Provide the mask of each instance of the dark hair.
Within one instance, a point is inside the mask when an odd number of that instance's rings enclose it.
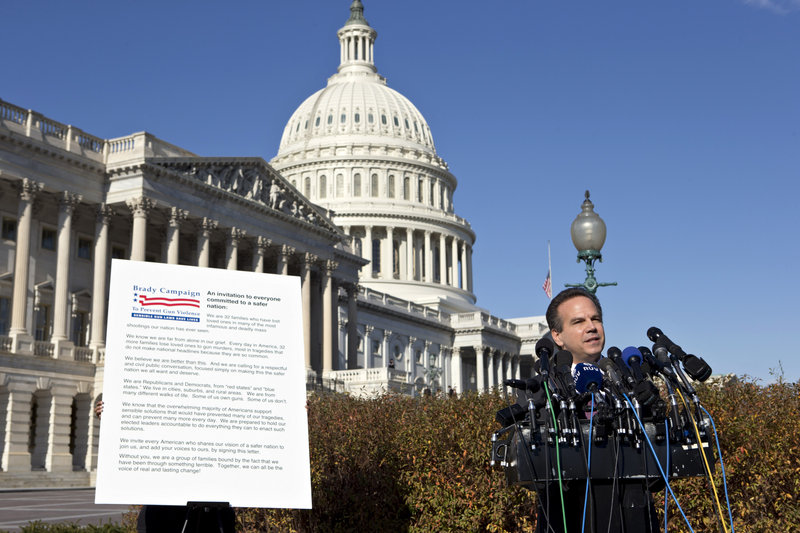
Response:
[[[551,331],[562,332],[563,326],[558,311],[558,307],[563,303],[575,297],[585,297],[593,301],[602,322],[602,309],[598,298],[593,294],[582,288],[569,288],[562,291],[551,300],[546,312],[546,321]]]

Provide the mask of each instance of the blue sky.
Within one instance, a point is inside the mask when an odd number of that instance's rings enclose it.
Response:
[[[547,269],[547,240],[551,242],[555,287],[584,278],[568,233],[587,188],[609,231],[596,277],[620,286],[600,289],[609,346],[644,345],[646,328],[655,324],[687,350],[705,358],[716,372],[746,374],[769,381],[780,363],[786,380],[800,380],[800,358],[795,345],[799,332],[800,213],[800,0],[555,1],[533,0],[452,2],[364,0],[366,20],[378,31],[375,62],[390,86],[407,96],[428,120],[439,152],[460,182],[455,195],[456,212],[470,221],[478,236],[474,251],[475,289],[481,306],[504,318],[543,314],[548,301],[541,288]],[[275,156],[284,125],[295,108],[334,73],[340,57],[336,32],[347,19],[350,0],[294,0],[290,2],[50,2],[10,0],[3,7],[5,50],[0,85],[0,98],[106,139],[144,130],[203,156]]]

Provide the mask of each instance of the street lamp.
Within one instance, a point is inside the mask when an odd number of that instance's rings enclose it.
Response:
[[[587,189],[585,193],[585,199],[581,207],[581,211],[572,223],[570,232],[572,241],[578,252],[577,262],[584,261],[586,265],[586,280],[581,284],[565,284],[566,287],[582,287],[594,295],[599,286],[616,286],[617,282],[603,283],[598,283],[594,276],[594,263],[598,260],[602,262],[602,256],[600,251],[605,241],[606,235],[606,224],[594,210],[594,204],[589,200],[590,193]]]

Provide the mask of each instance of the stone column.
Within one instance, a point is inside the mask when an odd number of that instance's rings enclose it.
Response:
[[[333,341],[333,314],[336,294],[333,288],[333,274],[338,266],[337,262],[331,260],[327,260],[324,265],[323,274],[323,311],[322,315],[323,321],[323,377],[327,377],[333,369],[334,348]]]
[[[485,346],[479,345],[474,347],[476,354],[476,371],[477,375],[476,384],[478,392],[483,392],[486,390],[485,379],[485,368],[484,355]]]
[[[451,245],[451,262],[449,270],[450,272],[450,285],[454,287],[458,287],[458,243],[456,238],[452,236]]]
[[[201,222],[201,233],[198,239],[198,267],[208,268],[210,264],[210,256],[211,234],[218,226],[218,221],[207,218],[203,218]]]
[[[271,243],[270,240],[262,236],[258,236],[256,240],[255,252],[253,262],[253,271],[259,273],[264,273],[264,267],[266,251]]]
[[[406,228],[406,280],[415,280],[414,269],[414,250],[413,229],[409,228]]]
[[[309,253],[305,253],[302,258],[301,271],[301,285],[303,317],[304,351],[304,358],[307,372],[312,371],[311,356],[311,280],[311,265],[319,259],[314,255]]]
[[[418,339],[413,336],[409,336],[408,353],[406,357],[406,363],[409,373],[413,393],[416,394],[416,389],[415,384],[417,373],[417,365],[415,355],[414,344]]]
[[[474,288],[473,284],[472,255],[472,250],[471,246],[468,246],[467,253],[467,272],[468,290],[473,293]]]
[[[424,230],[424,247],[425,261],[424,280],[428,283],[432,283],[433,279],[433,267],[431,241],[431,230]]]
[[[13,352],[33,350],[33,340],[28,332],[26,323],[27,311],[30,247],[33,206],[36,194],[42,189],[42,184],[33,181],[26,178],[20,182],[16,248],[15,253],[15,264],[13,285],[12,318],[10,329],[10,334],[14,339]],[[25,339],[17,339],[21,336]]]
[[[372,226],[365,226],[365,234],[364,241],[362,244],[362,257],[370,262],[363,267],[362,276],[364,277],[371,278],[373,270],[373,254],[372,231]]]
[[[155,205],[154,201],[145,197],[126,200],[126,203],[131,211],[133,219],[132,242],[131,254],[130,259],[134,261],[144,261],[146,256],[146,240],[147,218],[149,212]]]
[[[440,274],[440,282],[442,285],[446,285],[447,281],[446,246],[446,239],[444,234],[440,232],[439,244]]]
[[[374,367],[373,355],[372,350],[371,334],[375,328],[371,325],[365,325],[364,348],[364,353],[365,361],[364,368],[369,369]]]
[[[496,386],[496,374],[497,370],[496,363],[494,355],[496,350],[489,348],[488,355],[488,362],[487,366],[488,370],[488,385],[490,389]]]
[[[392,334],[392,331],[384,329],[383,334],[382,359],[382,368],[388,368],[389,364],[390,354],[390,345],[389,340]]]
[[[228,231],[226,246],[226,268],[229,270],[238,270],[238,250],[239,242],[246,236],[246,231],[233,227]]]
[[[386,238],[384,242],[385,244],[382,255],[383,256],[382,263],[382,279],[393,279],[394,275],[394,259],[393,232],[393,227],[386,226]]]
[[[5,408],[7,417],[4,437],[4,443],[0,465],[4,472],[29,472],[31,468],[30,455],[28,445],[30,426],[30,412],[32,396],[31,386],[28,384],[10,380],[6,374],[0,374],[2,384],[8,387],[8,403]]]
[[[520,358],[518,353],[512,357],[512,379],[521,379],[520,368]]]
[[[506,374],[507,368],[507,358],[505,354],[500,351],[496,351],[497,365],[497,383],[498,387],[503,385],[503,380],[507,378]]]
[[[468,262],[467,255],[467,245],[466,241],[462,241],[461,258],[461,288],[466,291],[468,290],[468,275],[467,266]]]
[[[352,284],[346,287],[348,298],[348,314],[347,337],[348,341],[347,348],[347,369],[355,369],[358,365],[358,357],[357,353],[358,343],[358,335],[357,331],[358,321],[358,312],[357,301],[359,292],[357,284]]]
[[[45,460],[46,469],[50,472],[72,472],[72,456],[69,451],[70,433],[70,421],[74,388],[53,383],[50,388],[51,396],[50,416],[48,423],[48,436]]]
[[[67,329],[69,294],[69,281],[71,240],[72,232],[72,219],[75,209],[82,199],[81,195],[65,192],[59,196],[58,235],[56,275],[54,297],[53,332],[52,339],[56,346],[54,352],[56,358],[69,357],[71,353],[71,344],[63,347],[65,353],[61,354],[62,346],[68,340]]]
[[[102,204],[98,207],[95,228],[93,267],[92,315],[91,320],[91,337],[89,346],[93,349],[93,360],[96,364],[100,359],[100,350],[105,349],[106,312],[108,272],[107,273],[108,261],[109,239],[108,235],[110,218],[113,212],[106,204]]]
[[[174,207],[173,206],[170,211],[170,216],[167,231],[167,260],[168,264],[179,264],[179,251],[180,229],[181,223],[188,219],[188,211]]]
[[[277,274],[284,275],[288,275],[288,265],[289,257],[296,252],[295,248],[284,244],[280,246],[276,271]]]
[[[451,385],[456,393],[462,393],[462,383],[463,369],[461,355],[461,349],[457,347],[452,348],[451,365]]]

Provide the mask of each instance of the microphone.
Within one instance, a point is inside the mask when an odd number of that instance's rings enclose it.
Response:
[[[712,375],[712,369],[702,358],[689,353],[682,362],[685,370],[693,379],[702,382],[706,381]]]
[[[549,375],[550,367],[549,357],[555,352],[555,343],[550,339],[546,337],[542,337],[535,345],[535,353],[540,359],[540,373],[545,377]]]
[[[675,379],[676,377],[671,365],[667,364],[667,365],[655,358],[650,350],[645,346],[640,346],[638,348],[643,357],[644,361],[649,364],[651,377],[658,373],[669,379]]]
[[[534,393],[538,391],[541,385],[539,380],[535,378],[530,378],[526,380],[512,379],[507,379],[502,383],[506,386],[508,386],[529,392]]]
[[[617,366],[608,358],[601,358],[598,362],[598,366],[604,371],[606,376],[611,382],[614,387],[619,391],[627,390],[627,387],[620,376],[619,372],[617,370]]]
[[[677,357],[683,364],[684,369],[694,381],[706,381],[712,372],[711,367],[700,357],[690,354],[686,354],[681,347],[676,344],[671,340],[657,327],[652,327],[647,330],[647,337],[655,343],[661,343],[667,348],[669,352]]]
[[[642,353],[635,347],[631,346],[624,349],[622,353],[622,358],[628,367],[630,367],[636,382],[634,386],[634,394],[642,406],[649,406],[659,397],[658,390],[652,382],[645,378],[641,370],[641,365]]]
[[[570,351],[565,350],[561,350],[556,353],[556,374],[560,379],[565,397],[572,398],[578,395],[576,391],[572,374],[572,369],[573,357]]]
[[[599,392],[603,387],[603,373],[596,365],[584,363],[578,363],[575,368],[574,381],[576,390],[579,394]]]
[[[632,391],[635,386],[636,381],[633,377],[628,367],[622,358],[622,354],[619,348],[615,346],[613,346],[607,349],[607,358],[616,365],[621,376],[624,381],[628,386],[627,389]]]

